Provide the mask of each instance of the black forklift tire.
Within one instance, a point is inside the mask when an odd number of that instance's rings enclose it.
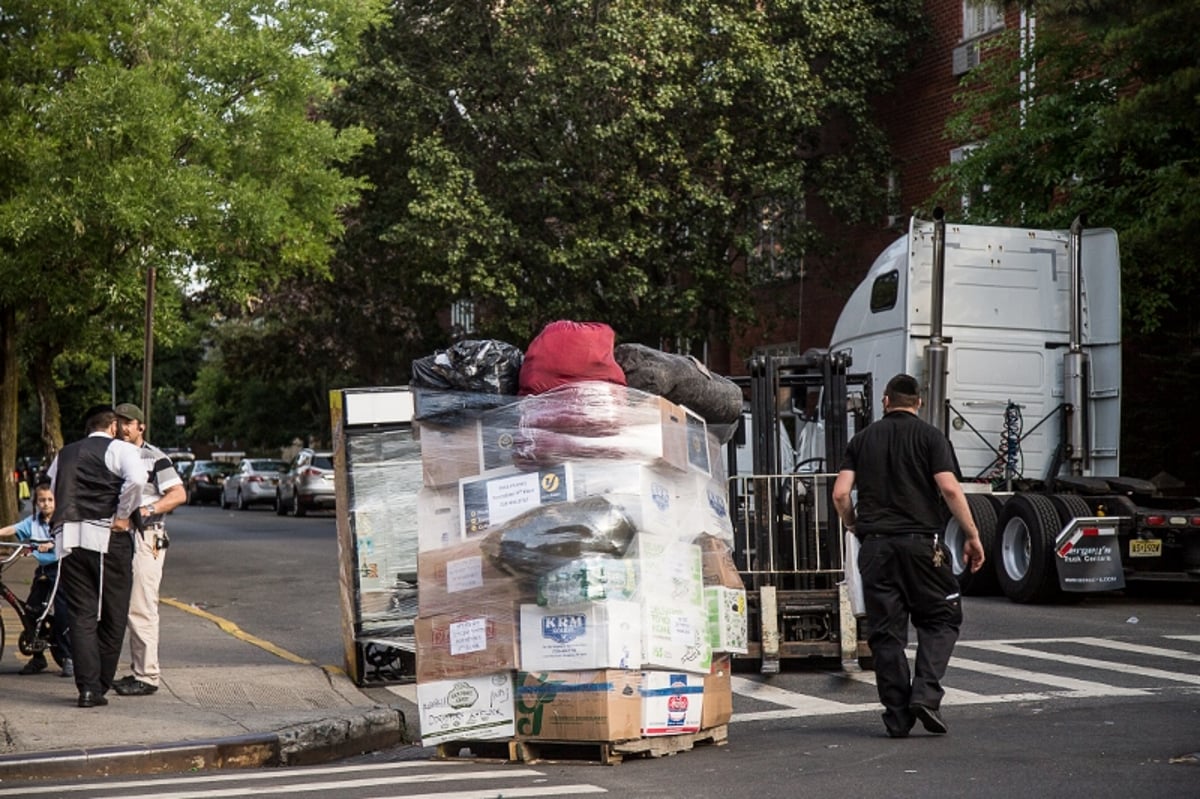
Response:
[[[1049,498],[1040,494],[1018,493],[1011,497],[1004,506],[998,522],[996,549],[996,574],[1003,593],[1012,601],[1023,604],[1061,601],[1064,593],[1059,586],[1054,547],[1057,534],[1060,528],[1058,514]]]

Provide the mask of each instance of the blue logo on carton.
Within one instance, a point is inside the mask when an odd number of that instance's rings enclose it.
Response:
[[[560,644],[565,644],[586,634],[587,626],[585,614],[560,614],[544,617],[541,624],[543,638],[549,639]]]
[[[670,509],[671,501],[671,495],[669,489],[665,486],[659,483],[652,483],[650,490],[650,498],[655,507],[661,511],[666,511]]]
[[[727,502],[725,497],[710,489],[707,492],[707,498],[710,508],[715,516],[720,519],[724,519],[729,517]]]

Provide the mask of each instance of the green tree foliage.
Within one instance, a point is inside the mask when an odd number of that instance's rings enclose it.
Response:
[[[350,64],[357,35],[370,23],[378,0],[309,0],[300,4],[276,0],[44,0],[38,3],[7,3],[0,12],[0,350],[1,458],[8,464],[14,455],[18,377],[21,369],[50,370],[56,358],[71,350],[105,359],[115,346],[131,356],[139,351],[145,269],[154,263],[162,283],[177,289],[200,282],[221,296],[243,297],[290,274],[324,269],[342,224],[337,210],[353,202],[360,183],[337,169],[369,139],[359,127],[336,128],[313,117],[312,107],[333,92],[332,71]],[[170,335],[164,313],[157,328]]]
[[[945,199],[968,195],[970,221],[1063,227],[1078,213],[1085,213],[1091,223],[1115,228],[1121,236],[1126,357],[1123,465],[1134,473],[1165,467],[1199,485],[1200,439],[1193,433],[1180,435],[1200,399],[1197,304],[1200,294],[1200,140],[1200,64],[1194,51],[1200,32],[1200,3],[1195,0],[1091,0],[1033,3],[1038,23],[1032,48],[1022,55],[1015,35],[999,38],[962,93],[963,111],[951,121],[948,132],[955,141],[980,143],[970,157],[948,169]]]
[[[363,125],[375,133],[375,144],[351,164],[374,184],[354,213],[336,273],[368,287],[371,301],[394,310],[384,319],[398,355],[423,355],[436,314],[462,298],[478,308],[477,333],[522,345],[547,322],[559,318],[607,321],[623,338],[651,343],[717,337],[754,316],[749,294],[764,216],[786,218],[790,224],[775,240],[774,263],[796,265],[813,240],[812,209],[828,209],[854,220],[878,207],[888,155],[870,110],[869,97],[888,88],[913,34],[921,32],[920,3],[895,0],[830,3],[784,0],[760,3],[641,0],[473,2],[421,0],[393,4],[391,19],[367,36],[366,55],[328,113],[336,125]],[[407,380],[406,360],[376,366]]]

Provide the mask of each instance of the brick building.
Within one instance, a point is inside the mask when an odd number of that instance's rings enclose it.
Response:
[[[806,259],[803,278],[763,287],[759,293],[760,325],[736,339],[731,347],[718,346],[708,353],[711,367],[722,374],[740,374],[745,372],[745,359],[758,350],[797,352],[827,345],[842,306],[865,274],[877,255],[907,229],[908,220],[914,209],[927,208],[937,188],[934,171],[959,157],[972,143],[947,141],[944,131],[962,76],[979,61],[979,42],[1004,29],[1019,29],[1032,36],[1034,21],[1016,9],[1004,10],[965,0],[927,0],[924,4],[930,32],[912,69],[897,82],[896,90],[876,102],[879,118],[892,146],[895,168],[891,176],[881,176],[893,194],[895,215],[852,227],[830,219],[823,224],[835,248],[828,256]]]

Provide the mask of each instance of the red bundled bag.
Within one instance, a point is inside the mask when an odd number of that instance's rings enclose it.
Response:
[[[519,376],[519,395],[539,394],[569,383],[587,380],[604,381],[622,386],[627,385],[625,374],[614,358],[615,333],[608,324],[588,322],[582,323],[563,320],[548,324],[531,342],[525,353]]]

